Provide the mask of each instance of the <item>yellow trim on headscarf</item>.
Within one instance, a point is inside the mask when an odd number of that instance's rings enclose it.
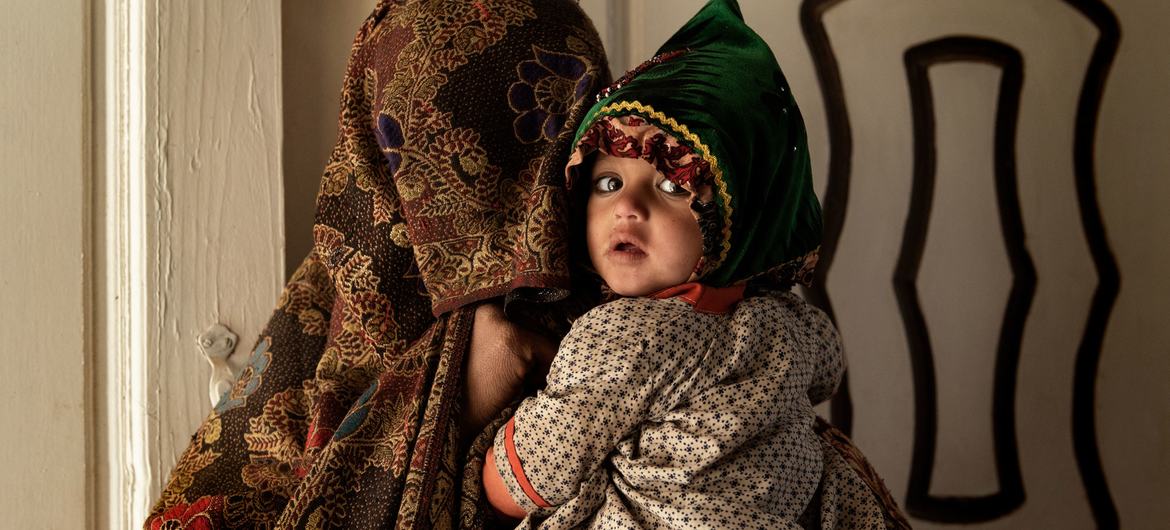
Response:
[[[713,263],[707,264],[701,274],[705,274],[716,269],[722,265],[730,251],[731,221],[732,208],[730,195],[727,190],[722,171],[717,159],[711,152],[707,145],[702,142],[698,136],[690,131],[687,126],[645,104],[635,101],[620,101],[603,106],[597,113],[597,116],[606,115],[613,112],[634,111],[643,117],[652,119],[672,129],[671,133],[682,138],[699,150],[702,157],[711,168],[716,185],[716,189],[724,205],[723,211],[722,246],[718,259]]]

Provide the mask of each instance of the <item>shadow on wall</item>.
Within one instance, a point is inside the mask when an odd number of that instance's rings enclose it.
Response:
[[[342,78],[353,37],[363,21],[375,7],[377,0],[337,0],[326,3],[310,0],[285,0],[282,4],[282,41],[283,115],[285,127],[283,146],[286,253],[286,277],[298,267],[311,248],[316,196],[322,172],[335,140]]]

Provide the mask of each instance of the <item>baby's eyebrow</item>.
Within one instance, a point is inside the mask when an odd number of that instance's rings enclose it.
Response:
[[[602,168],[604,169],[597,170],[595,177],[598,177],[608,175],[617,176],[621,176],[620,170],[614,169],[608,169]]]

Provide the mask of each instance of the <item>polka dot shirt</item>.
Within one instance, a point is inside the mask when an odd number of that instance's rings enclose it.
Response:
[[[793,293],[743,299],[727,314],[702,313],[681,299],[625,298],[599,306],[579,319],[560,346],[543,391],[521,403],[509,424],[497,434],[493,450],[496,465],[512,498],[529,514],[520,528],[669,528],[708,529],[794,528],[820,486],[827,459],[814,428],[813,405],[828,398],[836,388],[844,368],[839,336],[825,315]]]

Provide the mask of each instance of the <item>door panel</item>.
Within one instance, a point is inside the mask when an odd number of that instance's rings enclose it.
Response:
[[[834,422],[847,427],[921,528],[974,522],[990,528],[1117,526],[1113,506],[1096,452],[1093,391],[1102,335],[1116,290],[1116,272],[1097,211],[1091,157],[1099,93],[1116,43],[1115,20],[1099,2],[912,0],[746,1],[740,2],[750,25],[770,43],[792,84],[809,127],[816,178],[826,212],[826,244],[820,285],[807,293],[814,302],[831,310],[843,334],[850,367],[849,386],[832,409]],[[627,67],[648,56],[703,3],[675,2],[670,10],[652,10],[649,3],[631,1]]]

